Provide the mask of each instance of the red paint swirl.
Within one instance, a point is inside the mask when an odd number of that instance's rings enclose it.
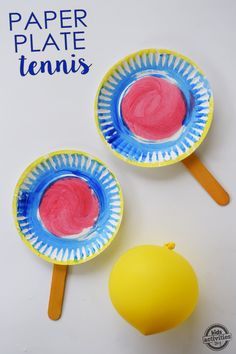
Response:
[[[93,226],[99,214],[99,203],[96,196],[84,180],[77,178],[64,178],[57,181],[48,188],[42,198],[39,208],[39,214],[44,225],[48,230],[48,231],[57,236],[66,236],[78,234],[86,228]]]
[[[183,96],[179,88],[165,79],[151,76],[149,77],[141,78],[133,84],[124,97],[121,106],[121,110],[123,118],[131,131],[135,134],[145,139],[152,140],[162,139],[170,137],[180,129],[186,114],[186,108]]]

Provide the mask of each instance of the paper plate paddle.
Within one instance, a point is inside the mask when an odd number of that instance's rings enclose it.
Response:
[[[193,153],[202,142],[206,136],[211,124],[213,113],[213,96],[208,80],[196,64],[186,57],[176,52],[163,49],[146,49],[130,55],[120,61],[110,69],[103,79],[99,87],[95,103],[95,109],[96,121],[101,137],[117,156],[129,163],[144,167],[156,167],[169,165],[181,161],[204,188],[218,204],[225,205],[229,203],[229,195],[200,161],[197,156]]]
[[[30,165],[22,175],[15,189],[13,205],[16,227],[24,243],[38,256],[49,262],[54,263],[48,314],[51,319],[56,320],[60,318],[61,314],[68,265],[76,265],[87,261],[95,257],[108,247],[118,231],[121,222],[123,210],[123,202],[121,188],[114,174],[98,159],[81,151],[69,151],[65,150],[51,153],[40,158]]]

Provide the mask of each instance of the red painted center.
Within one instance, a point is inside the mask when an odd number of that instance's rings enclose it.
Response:
[[[168,138],[178,131],[181,127],[186,114],[186,105],[182,94],[177,86],[164,79],[150,76],[140,79],[132,85],[122,100],[121,111],[123,118],[131,131],[135,134],[145,139],[154,140]]]
[[[99,203],[96,196],[86,182],[78,178],[65,178],[57,181],[49,187],[43,196],[39,208],[39,213],[44,226],[53,234],[57,236],[66,236],[78,234],[86,228],[93,226],[99,214]]]

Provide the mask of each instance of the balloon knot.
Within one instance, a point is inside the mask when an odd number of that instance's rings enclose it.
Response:
[[[173,242],[169,242],[164,245],[165,246],[170,250],[176,249],[175,248],[175,243]]]

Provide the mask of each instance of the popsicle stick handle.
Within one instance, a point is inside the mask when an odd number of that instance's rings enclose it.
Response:
[[[183,160],[182,161],[185,166],[189,171],[202,186],[207,192],[215,201],[217,203],[220,205],[226,205],[229,203],[230,199],[229,195],[204,165],[197,156],[196,154],[191,154],[191,155]]]
[[[48,314],[49,318],[53,320],[57,320],[61,317],[63,302],[65,286],[67,274],[68,266],[66,265],[60,265],[54,264],[53,267],[52,279],[50,295],[49,302],[48,310]]]

